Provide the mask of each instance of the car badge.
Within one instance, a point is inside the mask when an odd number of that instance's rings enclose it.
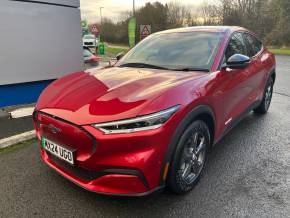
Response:
[[[50,129],[53,134],[56,134],[62,131],[62,130],[58,128],[51,124],[50,123],[47,127]]]

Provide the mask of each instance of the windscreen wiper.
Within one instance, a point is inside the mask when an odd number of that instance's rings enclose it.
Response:
[[[169,69],[161,66],[158,66],[150,64],[144,63],[126,63],[124,64],[119,65],[119,67],[134,67],[141,68],[145,68],[160,69],[167,70]]]
[[[194,68],[186,67],[184,68],[180,68],[172,69],[170,70],[179,71],[199,71],[206,72],[210,72],[210,70],[206,68]]]

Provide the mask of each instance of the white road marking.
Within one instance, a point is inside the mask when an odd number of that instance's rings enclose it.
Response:
[[[8,138],[0,139],[0,148],[3,149],[1,148],[6,148],[8,147],[24,141],[32,139],[36,137],[36,133],[34,129],[33,131],[26,132],[21,134],[9,137]]]
[[[17,118],[25,117],[30,116],[33,114],[34,108],[35,107],[26,107],[28,108],[23,108],[17,109],[13,111],[10,112],[11,117],[12,119]]]

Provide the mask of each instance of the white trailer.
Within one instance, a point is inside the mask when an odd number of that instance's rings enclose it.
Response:
[[[0,107],[26,103],[31,103],[36,101],[41,91],[52,81],[68,73],[81,70],[83,64],[81,34],[79,0],[1,0],[0,5]]]

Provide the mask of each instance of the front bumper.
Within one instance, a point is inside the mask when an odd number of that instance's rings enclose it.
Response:
[[[41,153],[42,159],[49,167],[53,169],[59,174],[85,190],[99,194],[105,195],[116,196],[145,196],[161,190],[165,187],[160,186],[150,190],[144,186],[141,179],[136,175],[130,174],[130,172],[115,171],[109,172],[109,171],[89,173],[87,176],[94,175],[96,177],[91,179],[93,180],[86,181],[72,174],[64,168],[56,163],[62,160],[54,162],[49,156],[46,152],[42,151]],[[125,174],[120,174],[120,172],[123,173]]]
[[[149,190],[148,187],[144,187],[144,179],[137,174],[136,175],[136,171],[124,170],[120,169],[118,170],[114,169],[101,172],[88,173],[86,176],[96,176],[90,181],[85,181],[71,174],[71,172],[66,170],[65,167],[60,166],[64,164],[56,164],[62,161],[61,160],[53,161],[49,154],[44,151],[41,152],[42,159],[49,167],[53,169],[62,176],[66,178],[75,184],[88,191],[96,193],[105,195],[120,196],[145,196],[161,190],[165,187],[159,186],[153,189]]]
[[[163,188],[163,183],[161,183],[161,178],[164,179],[162,170],[164,157],[174,129],[174,125],[170,122],[158,129],[150,131],[139,132],[128,134],[104,135],[103,133],[91,126],[85,126],[79,127],[93,138],[94,138],[96,143],[95,147],[91,153],[86,152],[76,158],[76,166],[72,166],[60,160],[47,152],[40,146],[42,160],[49,166],[55,170],[60,174],[74,183],[87,190],[98,193],[112,195],[139,196],[146,195]],[[71,125],[62,120],[53,123],[56,127],[65,129],[65,125]],[[58,140],[45,135],[53,141]]]

